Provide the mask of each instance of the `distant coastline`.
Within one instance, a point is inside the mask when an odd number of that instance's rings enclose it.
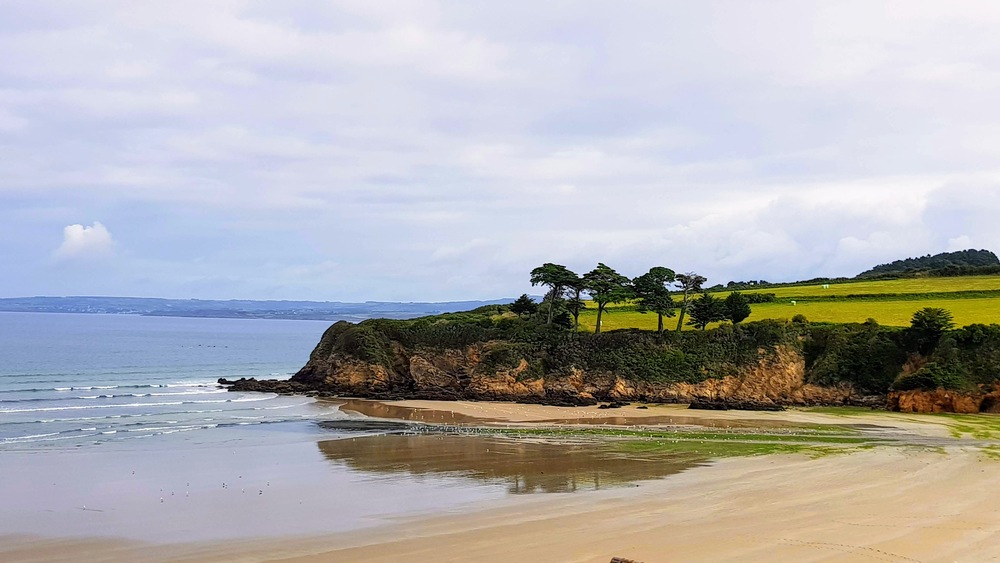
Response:
[[[381,302],[371,301],[359,303],[340,302],[266,300],[215,300],[82,296],[59,297],[37,296],[33,297],[0,298],[0,312],[75,313],[114,314],[179,317],[213,318],[273,319],[338,321],[347,320],[356,322],[372,318],[405,319],[468,310],[487,305],[509,303],[512,298],[483,301],[419,302]]]

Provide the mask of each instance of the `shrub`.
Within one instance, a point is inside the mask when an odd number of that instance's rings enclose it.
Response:
[[[900,343],[899,331],[866,324],[858,325],[838,325],[812,328],[804,345],[808,382],[824,385],[832,385],[844,382],[851,383],[860,393],[885,393],[899,373],[907,355]]]
[[[894,382],[892,388],[899,391],[912,390],[957,389],[967,388],[965,381],[966,371],[957,363],[946,363],[930,362],[913,374],[902,376]]]

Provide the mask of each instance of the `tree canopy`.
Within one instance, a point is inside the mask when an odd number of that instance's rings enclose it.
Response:
[[[676,331],[682,330],[683,325],[686,312],[687,312],[690,295],[693,292],[701,291],[703,285],[708,279],[693,272],[689,272],[684,274],[677,274],[675,277],[675,284],[682,293],[682,302],[680,306],[680,313]]]
[[[915,349],[922,354],[928,354],[939,342],[943,334],[954,327],[953,317],[951,312],[943,308],[925,307],[915,312],[911,321],[911,326],[908,332],[913,340]]]
[[[633,284],[634,293],[637,298],[637,308],[640,313],[653,312],[658,315],[658,333],[662,334],[664,329],[663,322],[664,317],[670,317],[674,315],[674,310],[677,306],[670,294],[670,289],[668,285],[674,282],[676,276],[674,271],[665,267],[653,267],[646,273],[634,279]]]
[[[510,305],[510,311],[516,314],[520,317],[529,316],[538,311],[538,304],[526,294],[523,294]]]
[[[596,268],[583,276],[584,289],[597,305],[597,320],[595,333],[600,333],[602,317],[605,307],[610,303],[618,303],[623,302],[632,297],[631,280],[602,263],[599,263]]]
[[[550,299],[546,324],[552,324],[555,300],[560,297],[564,289],[570,285],[577,282],[578,276],[564,266],[551,263],[546,263],[532,270],[530,274],[530,281],[533,286],[540,285],[549,287],[551,295]]]
[[[744,295],[737,291],[733,291],[724,301],[728,319],[734,324],[738,324],[751,315],[751,309],[749,299]]]
[[[701,330],[705,330],[708,324],[725,320],[728,318],[728,310],[724,301],[704,292],[701,296],[691,301],[689,305],[689,309],[688,313],[690,317],[689,324]]]

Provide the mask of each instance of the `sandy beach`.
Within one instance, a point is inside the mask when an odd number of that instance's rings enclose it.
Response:
[[[942,447],[883,446],[847,454],[821,456],[781,455],[729,458],[626,486],[573,493],[511,496],[456,510],[404,517],[362,530],[239,541],[157,544],[121,541],[8,537],[0,545],[0,559],[15,561],[72,560],[291,561],[609,561],[614,555],[646,562],[752,560],[787,561],[982,561],[1000,558],[1000,545],[993,541],[1000,528],[1000,495],[994,486],[1000,476],[1000,462],[983,453],[981,441],[952,440]],[[675,407],[626,408],[610,410],[482,403],[405,401],[386,404],[371,403],[373,409],[398,409],[399,416],[464,417],[504,422],[641,419],[649,422],[668,417],[684,417],[735,424],[755,420],[801,424],[845,424],[899,428],[918,436],[944,439],[951,435],[946,418],[857,412],[846,416],[821,412],[694,412]]]

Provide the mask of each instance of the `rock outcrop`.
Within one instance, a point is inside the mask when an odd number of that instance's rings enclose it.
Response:
[[[993,380],[1000,368],[1000,329],[974,325],[951,336],[948,355],[909,355],[901,332],[868,324],[815,327],[771,321],[722,326],[718,330],[658,334],[628,329],[599,335],[575,333],[497,312],[496,308],[403,321],[375,318],[357,324],[341,321],[329,327],[310,356],[308,363],[288,381],[243,379],[226,383],[234,390],[388,399],[487,400],[568,405],[618,404],[632,402],[693,403],[697,408],[773,409],[796,405],[859,405],[909,412],[1000,412],[1000,381],[973,391],[928,390],[885,393],[892,384],[901,388],[966,387]]]
[[[230,383],[233,390],[265,391],[349,396],[380,399],[493,400],[575,406],[611,402],[702,403],[721,408],[776,408],[785,405],[838,405],[855,403],[859,398],[849,385],[826,387],[804,383],[805,361],[800,352],[788,346],[759,351],[759,361],[730,375],[707,379],[698,383],[665,383],[630,380],[612,373],[590,372],[575,369],[559,374],[541,374],[533,372],[528,358],[522,358],[506,367],[487,366],[482,359],[492,350],[504,346],[505,342],[480,342],[458,349],[408,349],[393,341],[390,362],[372,363],[363,361],[331,346],[318,345],[307,364],[288,382],[241,380]]]
[[[939,389],[935,390],[921,390],[899,391],[889,392],[887,399],[887,408],[892,411],[912,413],[957,413],[964,414],[987,413],[1000,413],[1000,391],[959,391]]]

